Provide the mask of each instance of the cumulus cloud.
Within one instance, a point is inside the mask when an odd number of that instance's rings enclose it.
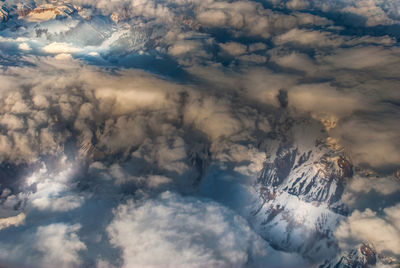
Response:
[[[330,46],[340,46],[343,42],[342,37],[335,36],[328,32],[317,31],[313,30],[297,29],[292,29],[285,33],[274,38],[274,42],[278,45],[282,45],[286,43],[291,43],[289,42],[297,43],[304,46],[315,46],[319,47]]]
[[[387,175],[385,176],[379,175],[371,170],[365,170],[363,173],[355,175],[348,183],[342,197],[343,202],[352,209],[364,210],[367,208],[374,210],[380,209],[388,206],[392,206],[394,202],[398,202],[395,197],[400,191],[400,184],[397,178],[393,175]]]
[[[309,150],[319,150],[319,143],[332,149],[332,154],[346,154],[356,167],[342,200],[351,205],[360,196],[374,192],[386,196],[395,194],[398,190],[396,178],[380,175],[370,179],[361,175],[365,168],[392,173],[400,161],[398,115],[399,53],[394,25],[398,20],[397,4],[390,0],[370,1],[272,0],[269,5],[254,1],[175,0],[165,1],[97,1],[75,0],[75,5],[51,2],[56,8],[37,16],[33,23],[13,15],[0,31],[0,149],[2,188],[14,190],[2,197],[0,227],[19,232],[25,215],[29,224],[40,215],[54,215],[63,219],[98,200],[111,196],[113,206],[118,207],[107,230],[112,244],[120,248],[125,267],[136,263],[152,266],[169,262],[173,266],[235,266],[275,264],[285,267],[294,265],[295,257],[275,252],[235,213],[248,214],[247,202],[258,193],[252,188],[268,157],[273,157],[276,148],[290,146],[294,140]],[[109,267],[115,264],[104,256],[92,256],[93,245],[77,235],[88,216],[82,216],[82,225],[56,224],[40,227],[35,238],[39,241],[34,256],[44,254],[43,265],[48,266],[57,260],[63,266],[86,265],[85,261]],[[373,241],[379,250],[395,254],[396,240],[386,247],[377,235],[369,235],[367,223],[381,228],[383,240],[398,233],[395,225],[397,206],[383,210],[383,216],[370,210],[356,211],[338,229],[337,237],[344,249],[365,239]],[[37,171],[10,183],[14,166]],[[41,5],[38,1],[28,1],[24,7],[27,12]],[[17,12],[15,1],[7,0],[7,4],[13,12]],[[348,29],[348,16],[358,18]],[[198,196],[208,196],[223,204],[214,203]],[[78,259],[88,246],[86,261]],[[181,197],[178,193],[196,194],[196,197]],[[317,131],[308,129],[310,121],[315,123]],[[177,192],[154,197],[165,190]],[[134,195],[135,201],[118,204]],[[8,29],[15,22],[25,26]],[[384,28],[367,28],[384,23]],[[222,205],[237,209],[234,213]],[[220,182],[224,187],[213,187]],[[60,16],[53,17],[56,9]],[[149,255],[148,247],[155,250]]]
[[[26,43],[22,43],[18,46],[19,48],[20,49],[26,51],[30,51],[31,50],[30,46]]]
[[[168,49],[168,53],[174,56],[178,56],[179,55],[188,53],[192,52],[197,49],[199,49],[199,45],[200,46],[202,45],[197,42],[193,41],[181,41],[176,43]]]
[[[70,189],[73,185],[72,180],[76,167],[66,162],[66,158],[62,159],[58,169],[54,170],[48,170],[45,164],[43,163],[41,168],[26,179],[26,186],[29,187],[35,186],[36,190],[28,194],[29,201],[32,205],[40,210],[59,211],[68,211],[80,207],[84,200],[82,196],[69,192]]]
[[[345,96],[337,89],[333,88],[328,84],[306,84],[292,87],[288,94],[289,102],[294,108],[303,111],[319,114],[326,114],[343,115],[350,114],[360,106],[357,95],[349,96]]]
[[[223,136],[227,137],[241,130],[241,125],[240,121],[234,118],[231,114],[229,106],[223,101],[216,101],[212,99],[195,99],[191,104],[187,106],[187,111],[185,111],[185,120],[189,123],[194,123],[196,127],[203,131],[205,133],[209,135],[211,139],[216,139]]]
[[[333,132],[333,136],[340,136],[342,144],[347,147],[349,151],[353,156],[355,162],[361,164],[366,164],[373,167],[397,165],[400,160],[398,133],[399,129],[397,125],[398,118],[395,111],[394,116],[386,115],[383,122],[379,115],[377,119],[374,115],[366,115],[365,117],[355,118],[349,118],[339,123],[339,127]]]
[[[73,46],[69,44],[64,43],[60,43],[54,42],[55,43],[50,43],[50,44],[42,48],[45,53],[54,54],[60,54],[64,53],[65,54],[72,53],[76,53],[81,51],[81,49]]]
[[[371,47],[365,47],[345,49],[341,49],[336,52],[334,56],[328,56],[324,59],[330,63],[337,68],[352,69],[359,70],[364,69],[385,67],[384,69],[394,64],[398,61],[399,53],[398,48],[387,49],[376,47],[369,46]]]
[[[306,54],[300,53],[292,52],[289,54],[280,55],[277,53],[271,53],[271,59],[279,65],[288,68],[292,68],[298,70],[303,71],[307,73],[312,74],[316,72],[318,67],[314,62],[314,61],[311,57]]]
[[[141,202],[130,201],[126,204],[120,205],[115,212],[115,217],[107,229],[112,244],[121,248],[123,253],[124,267],[129,267],[137,265],[148,267],[166,266],[171,267],[202,267],[206,266],[219,267],[233,266],[238,267],[251,264],[258,256],[271,257],[269,260],[272,266],[284,265],[286,254],[278,253],[268,247],[249,227],[244,220],[227,209],[213,202],[180,196],[166,191],[158,199]],[[278,259],[274,254],[278,255],[282,263],[272,263]]]
[[[304,9],[308,7],[309,7],[309,3],[308,1],[298,0],[291,0],[287,2],[286,3],[286,7],[290,9]]]
[[[62,267],[75,267],[82,264],[81,253],[86,252],[87,248],[80,238],[78,233],[81,228],[80,224],[56,223],[52,223],[47,225],[31,226],[33,225],[26,226],[25,230],[13,235],[11,239],[3,231],[3,238],[0,244],[0,264],[9,267],[54,267],[54,265]]]
[[[340,224],[335,233],[341,247],[348,250],[360,244],[365,241],[372,243],[373,245],[379,252],[396,256],[400,256],[400,231],[399,218],[400,206],[398,203],[396,206],[385,208],[382,216],[367,208],[365,211],[355,211],[345,221]]]
[[[353,181],[351,181],[348,189],[352,191],[364,193],[368,193],[372,190],[374,190],[384,195],[388,195],[400,190],[400,184],[394,179],[396,178],[386,177],[370,177],[372,178],[364,177],[356,176],[356,177],[351,180]]]
[[[220,47],[225,51],[230,54],[235,56],[243,54],[245,54],[247,50],[247,47],[244,45],[239,43],[233,42],[230,42],[226,43],[220,44]],[[255,46],[253,49],[257,49]],[[261,48],[262,50],[262,47]]]
[[[78,252],[86,250],[86,246],[80,239],[77,233],[81,227],[79,224],[71,225],[60,223],[56,223],[45,226],[42,226],[37,229],[36,236],[36,250],[43,254],[41,261],[42,267],[52,267],[55,265],[62,267],[69,267],[81,264],[81,260]]]
[[[0,230],[5,229],[11,226],[18,226],[24,224],[26,217],[27,216],[23,213],[19,213],[18,215],[10,217],[4,218],[0,218]]]
[[[270,0],[276,6],[282,6],[286,2],[285,7],[291,9],[309,9],[310,7],[325,12],[337,13],[345,15],[353,14],[354,23],[372,27],[372,26],[383,25],[390,25],[398,23],[399,19],[399,14],[398,9],[399,5],[398,2],[390,0],[371,0],[367,1],[359,0],[354,0],[342,2],[342,1],[307,0],[293,0],[289,1],[283,0]],[[358,18],[361,21],[357,21]]]

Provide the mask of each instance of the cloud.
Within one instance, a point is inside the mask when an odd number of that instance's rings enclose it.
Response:
[[[205,133],[210,136],[213,140],[224,136],[227,137],[236,133],[241,130],[241,125],[240,121],[233,117],[230,110],[229,105],[223,101],[216,101],[211,98],[205,99],[194,99],[193,102],[188,105],[185,114],[184,120],[188,123],[194,123],[194,125]]]
[[[81,49],[73,46],[73,45],[65,43],[63,43],[53,42],[43,48],[43,52],[51,54],[62,54],[77,53],[81,51]]]
[[[328,32],[317,31],[313,30],[297,29],[296,28],[274,38],[274,42],[278,45],[283,45],[283,44],[292,42],[304,46],[316,47],[335,46],[339,46],[343,43],[343,39],[339,36],[335,36]]]
[[[346,220],[340,224],[335,233],[341,247],[342,248],[347,250],[351,249],[365,241],[372,243],[379,253],[394,255],[398,257],[400,254],[400,224],[399,226],[400,205],[398,204],[395,206],[384,208],[382,217],[375,212],[369,209],[362,212],[357,210],[350,215]]]
[[[43,162],[41,168],[26,179],[26,186],[30,189],[33,185],[36,188],[34,192],[28,192],[27,196],[31,205],[40,210],[58,211],[65,212],[80,207],[85,199],[82,196],[69,192],[73,185],[71,181],[76,168],[75,166],[66,162],[65,158],[60,161],[58,169],[54,170],[48,170],[45,164]]]
[[[311,57],[306,54],[300,53],[293,52],[284,55],[280,55],[276,53],[271,53],[272,55],[271,59],[279,65],[287,68],[291,68],[306,72],[307,73],[312,75],[313,74],[317,71],[318,67],[314,62],[314,61]]]
[[[197,263],[209,266],[234,266],[276,264],[291,267],[296,256],[277,253],[258,237],[236,213],[248,214],[247,201],[259,195],[253,187],[267,157],[273,157],[276,148],[298,142],[298,146],[313,150],[323,136],[323,145],[332,149],[332,154],[346,154],[355,166],[355,177],[348,182],[346,193],[340,201],[356,206],[357,198],[375,192],[379,195],[392,196],[398,191],[395,180],[381,174],[397,170],[400,159],[398,137],[398,73],[399,54],[394,24],[398,22],[397,4],[390,0],[368,1],[273,0],[268,4],[252,1],[177,0],[165,1],[99,1],[77,0],[67,7],[74,11],[64,19],[47,20],[47,13],[36,23],[17,21],[25,26],[14,31],[6,28],[0,35],[0,72],[0,160],[4,166],[4,186],[14,191],[1,200],[1,221],[9,230],[21,234],[23,228],[51,223],[59,219],[66,220],[80,212],[81,227],[65,223],[37,232],[43,244],[39,251],[27,251],[32,260],[50,250],[50,237],[71,242],[61,266],[86,265],[86,261],[107,266],[115,265],[104,256],[92,256],[94,242],[86,243],[87,237],[76,237],[81,230],[87,230],[85,208],[92,199],[111,203],[118,207],[108,230],[112,244],[121,248],[126,267],[137,261],[146,264],[165,261],[175,265]],[[368,226],[354,225],[350,221],[382,225],[382,237],[389,237],[396,212],[389,211],[383,216],[370,210],[353,214],[347,224],[350,234],[337,235],[342,242],[356,234],[367,235]],[[9,166],[36,171],[9,182]],[[233,211],[198,196],[207,196],[237,210]],[[378,175],[373,178],[363,177],[364,169],[373,169]],[[16,216],[14,209],[27,217],[27,226],[18,226],[23,216]],[[45,260],[45,265],[60,257],[55,253],[49,253]],[[15,1],[7,0],[7,5],[15,12]],[[294,201],[287,205],[302,214]],[[147,246],[163,254],[148,254]],[[302,243],[290,236],[286,243]],[[305,202],[304,208],[315,208],[314,204]],[[136,201],[118,204],[134,196]],[[367,27],[380,24],[387,26],[375,29]],[[168,190],[177,193],[166,193],[157,198],[157,194]],[[40,2],[28,1],[33,9]],[[306,122],[316,123],[315,132]],[[27,237],[20,240],[28,244],[33,242]],[[3,24],[5,28],[14,25],[12,21]],[[313,218],[306,223],[315,228]],[[85,255],[85,261],[78,260],[79,254]],[[307,139],[299,141],[304,132]],[[138,68],[123,69],[122,65]],[[143,244],[133,244],[136,238]],[[33,220],[41,217],[40,224]],[[225,187],[213,187],[221,183]],[[157,75],[149,72],[156,69]]]
[[[80,265],[82,261],[79,256],[79,252],[86,250],[86,246],[80,239],[77,233],[81,227],[79,224],[71,225],[60,223],[56,223],[45,226],[41,226],[37,229],[36,236],[35,249],[44,255],[41,260],[41,267],[52,267],[56,265],[60,267],[68,267]]]
[[[352,14],[353,16],[354,23],[358,23],[362,25],[371,27],[379,25],[391,25],[399,22],[399,4],[397,1],[389,0],[373,0],[365,1],[361,0],[339,1],[311,0],[294,0],[290,1],[282,0],[272,0],[271,2],[278,7],[285,4],[286,8],[293,9],[312,9],[334,14],[338,13],[344,16]],[[362,18],[361,22],[356,20]]]
[[[208,10],[210,11],[205,11],[199,14],[198,16],[198,20],[204,24],[206,25],[217,26],[223,26],[226,24],[227,20],[227,15],[221,10]]]
[[[391,49],[387,49],[378,47],[368,46],[370,47],[362,47],[346,49],[341,49],[336,51],[335,55],[330,56],[326,56],[324,59],[329,63],[331,63],[334,67],[339,68],[360,70],[365,69],[374,69],[381,68],[386,69],[398,62],[399,55],[399,51],[395,48]]]
[[[19,232],[14,232],[11,238],[3,233],[2,240],[0,244],[0,261],[1,265],[9,267],[54,267],[54,265],[61,267],[73,267],[80,266],[83,262],[80,254],[86,252],[87,248],[78,235],[82,225],[76,224],[63,223],[59,222],[45,225],[33,226],[31,223],[26,225],[23,230],[19,229]]]
[[[126,204],[120,205],[115,212],[115,217],[107,229],[112,244],[121,248],[124,262],[123,268],[137,265],[145,267],[156,267],[160,265],[170,267],[203,267],[207,266],[218,267],[240,267],[249,264],[259,256],[271,256],[270,261],[271,265],[280,266],[279,262],[271,264],[278,259],[272,255],[277,253],[283,263],[285,258],[290,257],[277,252],[266,246],[264,241],[252,232],[244,220],[227,209],[213,202],[187,197],[183,197],[166,191],[159,198],[142,202],[130,201]]]
[[[177,56],[182,54],[186,54],[192,52],[200,47],[202,45],[198,43],[200,42],[185,40],[187,41],[183,41],[177,42],[172,46],[168,49],[168,53],[172,55],[173,56]]]
[[[333,137],[340,137],[342,144],[348,148],[349,153],[351,153],[355,163],[358,164],[367,164],[373,167],[381,167],[393,165],[398,165],[400,158],[400,154],[399,150],[400,146],[398,139],[399,128],[395,122],[398,122],[397,110],[392,114],[388,114],[384,112],[377,116],[377,114],[373,115],[369,114],[360,117],[348,118],[339,122],[338,128],[333,131]]]
[[[305,19],[305,16],[298,14],[292,15],[288,15],[263,8],[263,6],[259,3],[248,1],[249,2],[243,1],[227,2],[221,1],[211,1],[208,3],[192,1],[198,5],[195,9],[196,13],[196,18],[199,23],[207,27],[218,27],[228,29],[236,35],[241,36],[258,36],[264,38],[268,38],[272,35],[295,27],[296,26],[310,23],[309,19]],[[317,22],[317,16],[314,16],[311,21]],[[328,20],[319,19],[319,22],[326,21]]]
[[[309,7],[309,3],[307,1],[301,0],[291,0],[287,2],[286,3],[286,7],[290,9],[304,9],[308,7]]]
[[[400,184],[394,179],[396,178],[384,177],[383,178],[377,177],[366,178],[364,177],[356,176],[356,177],[352,179],[348,187],[349,190],[356,192],[363,193],[367,193],[371,191],[372,190],[374,190],[384,195],[389,195],[398,191],[400,191]]]
[[[289,105],[298,110],[319,114],[323,114],[346,115],[350,114],[359,107],[361,106],[358,100],[358,95],[345,95],[337,89],[332,87],[328,84],[305,84],[296,86],[295,86],[289,90],[288,96],[289,100]]]
[[[371,170],[366,170],[364,173],[356,174],[348,183],[342,197],[343,202],[351,208],[361,210],[367,208],[376,209],[393,205],[393,202],[396,202],[396,198],[392,198],[400,192],[400,184],[397,178],[393,175],[381,176]]]
[[[24,224],[26,217],[27,216],[23,213],[19,213],[18,215],[10,217],[4,218],[0,218],[0,230],[2,230],[10,227],[11,226],[18,226]]]
[[[26,51],[30,51],[31,50],[30,46],[26,43],[22,43],[18,46],[19,48],[20,49]]]
[[[244,45],[239,43],[233,42],[227,42],[229,43],[224,43],[220,44],[220,47],[225,51],[230,54],[235,56],[245,54],[247,50],[247,47]],[[263,48],[261,47],[260,47],[261,49]],[[255,49],[257,49],[256,47]]]

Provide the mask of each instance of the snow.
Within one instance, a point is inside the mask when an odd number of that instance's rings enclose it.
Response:
[[[73,8],[66,6],[55,6],[48,4],[46,4],[38,7],[32,10],[26,9],[20,9],[19,14],[19,19],[23,19],[30,22],[40,22],[52,20],[56,18],[57,18],[57,16],[65,17],[72,13],[74,10]]]

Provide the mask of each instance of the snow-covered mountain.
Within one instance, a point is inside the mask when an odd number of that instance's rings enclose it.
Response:
[[[141,51],[148,42],[155,42],[156,39],[164,33],[156,27],[152,28],[152,24],[144,25],[140,23],[126,23],[120,19],[116,19],[116,13],[109,16],[98,15],[92,16],[93,10],[60,1],[56,1],[41,5],[29,4],[18,4],[7,8],[4,6],[0,8],[0,20],[3,24],[3,36],[14,39],[20,37],[27,38],[26,42],[34,49],[36,48],[40,50],[48,44],[57,43],[61,43],[65,46],[68,45],[68,49],[65,49],[65,53],[73,53],[85,56],[95,53],[100,54],[100,53],[121,55]],[[54,53],[48,49],[44,51]],[[62,52],[60,49],[56,52]]]
[[[310,122],[298,122],[289,120],[281,124],[277,129],[286,128],[286,134],[281,137],[281,142],[271,146],[267,152],[269,156],[258,178],[256,187],[259,194],[259,198],[252,215],[253,225],[260,234],[276,248],[288,251],[297,252],[314,261],[320,261],[325,258],[332,258],[337,253],[338,249],[333,233],[337,225],[346,215],[345,206],[340,202],[347,180],[352,177],[353,169],[351,162],[347,159],[342,150],[329,143],[330,139],[326,132],[317,132],[323,126]],[[287,136],[293,133],[293,137]]]
[[[19,19],[21,19],[32,22],[37,22],[46,21],[59,18],[65,18],[71,15],[71,14],[77,10],[73,6],[69,4],[63,5],[44,4],[36,7],[21,5],[17,5],[17,9],[16,11]]]

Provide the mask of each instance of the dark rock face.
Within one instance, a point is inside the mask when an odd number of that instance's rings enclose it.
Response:
[[[397,170],[395,173],[395,177],[400,180],[400,170]]]
[[[343,177],[352,177],[353,175],[353,166],[350,161],[343,156],[340,156],[338,160],[337,161],[338,166],[341,168],[343,173]]]
[[[0,22],[5,22],[7,21],[9,16],[9,12],[7,8],[5,6],[1,6],[1,2],[0,4]]]
[[[260,235],[276,248],[291,252],[297,252],[316,263],[320,263],[335,257],[339,250],[333,231],[347,213],[347,207],[340,202],[347,182],[353,175],[353,167],[351,162],[342,151],[333,149],[322,136],[317,142],[310,139],[305,129],[305,135],[300,138],[309,139],[307,147],[293,141],[289,137],[282,140],[281,145],[271,152],[260,173],[256,185],[259,195],[259,202],[252,214],[253,220],[252,224]]]
[[[336,262],[330,263],[326,263],[319,268],[366,268],[376,266],[378,257],[376,251],[372,245],[368,244],[363,244],[355,250],[350,251],[347,255],[343,256]]]
[[[279,93],[277,97],[280,104],[282,108],[286,108],[288,105],[288,94],[286,90],[281,89],[280,88]]]
[[[359,268],[382,267],[400,267],[400,261],[392,257],[386,256],[382,254],[378,254],[373,245],[368,243],[363,243],[363,244],[341,256],[336,259],[330,261],[326,261],[320,268]]]
[[[352,165],[344,156],[340,156],[337,161],[328,153],[323,154],[320,158],[315,159],[315,154],[311,151],[300,153],[297,148],[293,149],[286,149],[280,148],[273,163],[266,163],[259,178],[259,183],[265,187],[274,189],[279,188],[288,193],[299,197],[309,202],[322,202],[330,205],[340,200],[340,198],[343,192],[345,179],[352,176]]]
[[[286,178],[287,178],[291,171],[295,162],[297,150],[292,151],[280,148],[277,153],[277,157],[273,163],[267,163],[264,167],[259,178],[259,182],[266,186],[276,187],[282,184]]]

